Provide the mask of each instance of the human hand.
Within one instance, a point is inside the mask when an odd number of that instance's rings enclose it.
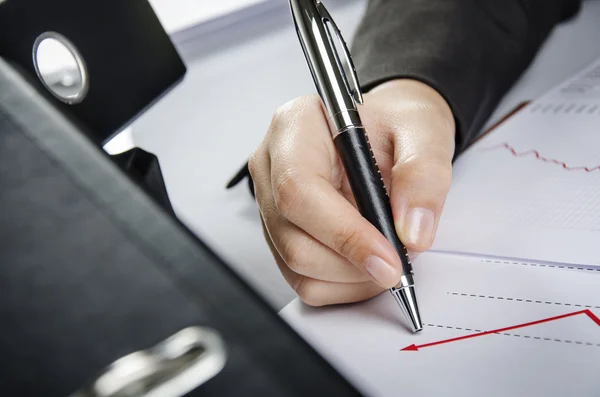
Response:
[[[305,303],[315,306],[360,301],[374,296],[398,283],[401,276],[401,263],[398,255],[382,234],[362,216],[357,209],[342,165],[335,148],[327,122],[327,115],[318,96],[305,96],[289,102],[277,111],[264,140],[249,160],[249,169],[253,179],[265,237],[280,270],[288,283]],[[416,80],[400,79],[382,84],[364,96],[365,104],[359,110],[390,197],[397,233],[409,251],[420,252],[428,249],[433,241],[444,202],[450,186],[455,134],[454,118],[446,101],[432,88]]]

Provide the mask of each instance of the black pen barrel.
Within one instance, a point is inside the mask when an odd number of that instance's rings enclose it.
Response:
[[[405,247],[400,240],[396,232],[389,197],[364,127],[351,127],[337,134],[334,140],[335,145],[347,175],[359,212],[384,235],[398,253],[403,265],[403,274],[412,274],[412,268]]]

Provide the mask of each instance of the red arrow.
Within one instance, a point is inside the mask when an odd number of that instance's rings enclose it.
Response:
[[[413,344],[405,347],[400,351],[417,351],[423,348],[457,341],[467,339],[498,333],[539,324],[552,321],[583,314],[587,315],[595,323],[600,327],[600,319],[592,312],[588,309],[552,317],[535,321],[503,328],[471,334],[463,336],[430,343],[421,345],[417,345]]]

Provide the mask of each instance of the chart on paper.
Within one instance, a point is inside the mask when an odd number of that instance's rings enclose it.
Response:
[[[473,331],[476,333],[467,334],[462,336],[421,344],[412,344],[405,347],[400,351],[418,351],[421,349],[445,344],[458,342],[469,339],[481,337],[489,335],[501,335],[521,337],[522,336],[514,332],[510,333],[507,331],[513,331],[519,329],[550,322],[556,321],[575,316],[586,316],[597,325],[600,327],[600,319],[589,309],[585,309],[560,315],[511,326],[485,331],[478,330],[464,329],[466,331]],[[569,341],[554,338],[534,336],[534,337],[525,335],[522,337],[549,341],[571,343],[582,345],[600,347],[600,344],[591,342]],[[461,294],[454,293],[453,295],[467,296],[484,298],[491,298],[488,296],[478,295],[461,293]],[[450,328],[447,326],[438,325],[432,324],[428,324],[428,326],[436,326],[440,328]],[[496,299],[518,300],[514,298],[509,298],[499,297]],[[458,330],[463,330],[463,328],[457,327],[449,327]],[[542,303],[540,300],[536,303]]]
[[[455,163],[453,182],[440,223],[434,246],[435,250],[582,264],[600,265],[600,159],[600,61],[577,76],[556,88],[515,115],[463,154]]]
[[[391,296],[385,293],[369,301],[352,305],[315,309],[296,301],[281,313],[285,319],[368,396],[445,396],[449,395],[472,396],[561,396],[565,395],[600,396],[600,379],[598,375],[600,363],[600,268],[540,263],[482,259],[474,256],[426,253],[414,261],[425,328],[421,334],[413,335],[402,326],[404,321]]]

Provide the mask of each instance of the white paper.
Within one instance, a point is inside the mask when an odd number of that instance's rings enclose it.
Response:
[[[281,315],[344,375],[368,396],[443,396],[546,396],[600,396],[600,305],[600,269],[570,268],[560,265],[484,260],[472,256],[428,253],[420,256],[414,263],[421,309],[426,327],[421,334],[415,335],[407,331],[400,310],[389,293],[359,304],[321,308],[310,308],[296,300],[282,311]],[[400,351],[411,344],[420,345],[569,314],[573,315],[561,319],[501,332],[421,348],[417,351]],[[573,314],[587,309],[596,320],[585,313]]]
[[[473,253],[503,257],[593,265],[600,265],[600,59],[595,64],[526,107],[464,153],[455,163],[452,186],[442,216],[433,250]]]

